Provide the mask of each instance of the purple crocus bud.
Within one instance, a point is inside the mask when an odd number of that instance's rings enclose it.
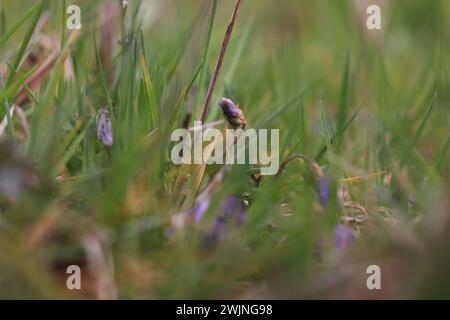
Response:
[[[218,103],[220,108],[221,108],[226,119],[230,125],[233,129],[236,129],[240,127],[245,128],[247,124],[243,113],[239,106],[234,103],[231,99],[227,98],[221,98]]]
[[[351,243],[353,239],[353,235],[351,229],[341,224],[338,224],[335,231],[335,248],[337,252],[342,252]]]
[[[323,176],[319,177],[319,201],[322,208],[326,208],[328,204],[329,198],[329,184],[328,180],[326,176]]]
[[[109,116],[109,112],[106,107],[99,109],[96,119],[97,133],[97,135],[100,141],[106,146],[111,147],[113,143],[113,134],[111,122]]]

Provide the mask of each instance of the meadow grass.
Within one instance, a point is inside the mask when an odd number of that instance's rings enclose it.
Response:
[[[383,30],[370,31],[365,27],[366,11],[354,1],[295,1],[243,0],[226,47],[222,44],[236,2],[212,0],[184,1],[130,1],[125,11],[118,1],[2,1],[0,8],[0,119],[5,119],[0,130],[0,298],[104,298],[108,299],[243,298],[449,298],[450,234],[449,132],[450,75],[450,4],[446,1],[381,1]],[[170,133],[176,128],[189,127],[200,118],[207,124],[224,119],[217,103],[224,96],[240,104],[249,128],[280,128],[280,173],[274,176],[258,176],[251,165],[235,165],[227,168],[217,165],[174,165],[170,158]],[[101,107],[110,116],[113,144],[106,147],[97,136],[96,117]],[[82,268],[82,291],[66,289],[66,266],[74,264]],[[67,30],[65,8],[72,3],[81,7],[82,29]],[[379,265],[382,272],[382,290],[367,290],[367,266]],[[225,209],[232,194],[245,203],[245,222],[233,223],[237,208]],[[206,203],[203,218],[197,222],[191,218]],[[341,240],[342,224],[350,234]],[[209,242],[220,226],[220,236]],[[221,121],[216,127],[222,130],[226,125]]]

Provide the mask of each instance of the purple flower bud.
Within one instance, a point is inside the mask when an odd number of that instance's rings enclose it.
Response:
[[[239,127],[244,127],[245,129],[246,124],[247,124],[243,113],[241,109],[230,99],[226,98],[221,98],[219,101],[219,106],[222,110],[224,115],[231,127],[235,129]]]
[[[341,224],[338,224],[336,228],[335,235],[335,248],[337,252],[341,252],[351,243],[353,239],[353,235],[350,228],[347,227]]]
[[[224,114],[225,115],[228,117],[235,117],[239,115],[240,110],[234,103],[231,99],[225,98],[221,98],[219,102],[219,106],[221,107]]]
[[[329,185],[328,180],[326,176],[323,176],[319,177],[319,201],[322,207],[325,208],[327,207],[329,198]]]
[[[109,112],[106,107],[99,109],[96,119],[97,133],[97,135],[100,141],[106,146],[111,147],[113,143],[113,134],[111,122],[109,116]]]

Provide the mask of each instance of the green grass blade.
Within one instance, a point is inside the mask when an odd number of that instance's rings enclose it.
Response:
[[[450,137],[449,137],[446,142],[439,154],[436,161],[436,171],[440,171],[443,164],[444,164],[446,157],[446,155],[450,146]]]
[[[7,122],[7,131],[9,139],[10,139],[15,146],[16,142],[14,130],[14,125],[12,121],[12,117],[14,110],[14,106],[10,106],[7,100],[5,100],[4,103],[5,110]]]
[[[140,56],[140,60],[143,74],[143,78],[145,86],[145,94],[147,102],[147,104],[149,108],[152,121],[152,128],[154,128],[158,127],[158,112],[154,88],[151,78],[144,55],[142,53]]]
[[[41,0],[40,4],[28,29],[25,35],[18,52],[16,54],[12,67],[14,70],[18,70],[20,64],[22,60],[24,54],[35,29],[41,15],[43,8],[44,2],[45,1]],[[10,73],[6,82],[6,86],[7,86],[12,82],[14,74]]]
[[[94,118],[91,118],[86,124],[84,128],[83,129],[73,141],[62,156],[57,162],[53,168],[53,175],[57,175],[64,167],[67,163],[74,155],[78,150],[79,147],[81,143],[85,137],[90,127],[94,121]]]
[[[213,0],[210,19],[209,21],[208,30],[207,34],[206,41],[202,57],[202,62],[203,62],[198,81],[198,86],[200,89],[197,95],[196,102],[193,107],[193,114],[196,115],[197,106],[200,105],[200,102],[203,97],[203,87],[202,87],[204,79],[208,70],[208,62],[210,47],[210,42],[215,23],[216,18],[217,6],[217,0]]]
[[[412,140],[412,148],[414,148],[419,140],[423,132],[431,113],[435,104],[437,97],[437,93],[434,93],[432,100],[420,124],[418,129],[415,134]]]
[[[166,132],[168,132],[173,129],[174,125],[182,107],[186,97],[190,91],[194,82],[195,82],[200,72],[203,63],[201,63],[189,84],[183,90],[172,112],[167,124],[166,128]]]
[[[264,120],[259,124],[255,127],[258,128],[265,128],[269,125],[286,111],[291,107],[295,105],[295,102],[299,101],[303,95],[303,91],[301,93],[287,101],[282,106],[272,113]]]
[[[323,106],[323,102],[321,100],[320,103],[320,108],[321,122],[324,130],[326,141],[327,147],[327,151],[332,152],[332,147],[331,138],[326,122],[326,118]]]
[[[350,59],[348,55],[347,55],[343,74],[342,78],[340,95],[337,113],[337,119],[336,124],[338,133],[342,132],[345,125],[347,119],[348,107],[349,85],[350,63]],[[342,139],[344,135],[337,135],[336,144],[336,149],[340,151],[343,143]]]
[[[337,135],[342,135],[350,125],[359,113],[360,109],[359,109],[355,111],[347,122],[346,122],[342,132],[340,133],[336,133],[336,135],[333,135],[331,139],[330,140],[331,145],[332,145]],[[326,144],[316,155],[314,158],[315,162],[319,161],[327,150],[328,146]]]
[[[42,7],[42,2],[37,2],[30,8],[29,8],[27,12],[19,18],[19,20],[9,29],[6,32],[0,39],[0,51],[6,43],[17,30],[24,24],[26,20],[30,17],[38,10]]]

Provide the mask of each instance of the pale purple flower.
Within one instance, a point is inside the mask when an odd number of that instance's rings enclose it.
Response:
[[[111,147],[113,143],[113,133],[112,128],[111,121],[109,117],[109,113],[108,109],[105,107],[99,109],[96,119],[97,135],[100,141],[106,146]]]
[[[220,108],[221,108],[226,119],[231,126],[236,129],[236,128],[241,127],[245,127],[247,123],[245,119],[244,115],[242,111],[231,99],[227,98],[221,98],[218,103]]]
[[[219,216],[221,216],[225,219],[229,218],[234,220],[237,225],[242,225],[245,221],[245,207],[243,202],[238,196],[234,195],[231,195],[227,196],[222,206],[222,210]]]
[[[341,224],[338,224],[335,230],[335,248],[337,252],[341,252],[347,248],[349,244],[353,241],[353,235],[351,229]]]
[[[233,220],[236,225],[242,225],[245,221],[245,206],[242,200],[238,196],[234,195],[228,195],[222,205],[221,210],[217,216],[213,225],[204,238],[202,244],[202,248],[205,250],[211,249],[213,247],[218,243],[222,241],[226,231],[226,225],[229,220]]]
[[[224,218],[222,217],[217,217],[212,227],[205,236],[203,240],[201,245],[202,249],[206,251],[209,250],[215,246],[220,242],[222,241],[225,232],[226,226],[226,222]]]
[[[187,213],[190,217],[194,218],[195,222],[198,223],[201,219],[207,210],[209,206],[209,198],[205,198],[197,201],[196,202],[193,207],[188,210]]]
[[[325,208],[327,207],[329,199],[329,184],[328,180],[326,176],[320,176],[319,179],[319,201],[322,207]]]
[[[219,101],[219,105],[221,108],[224,114],[225,115],[229,117],[235,117],[239,115],[240,110],[231,99],[227,98],[221,98]]]

